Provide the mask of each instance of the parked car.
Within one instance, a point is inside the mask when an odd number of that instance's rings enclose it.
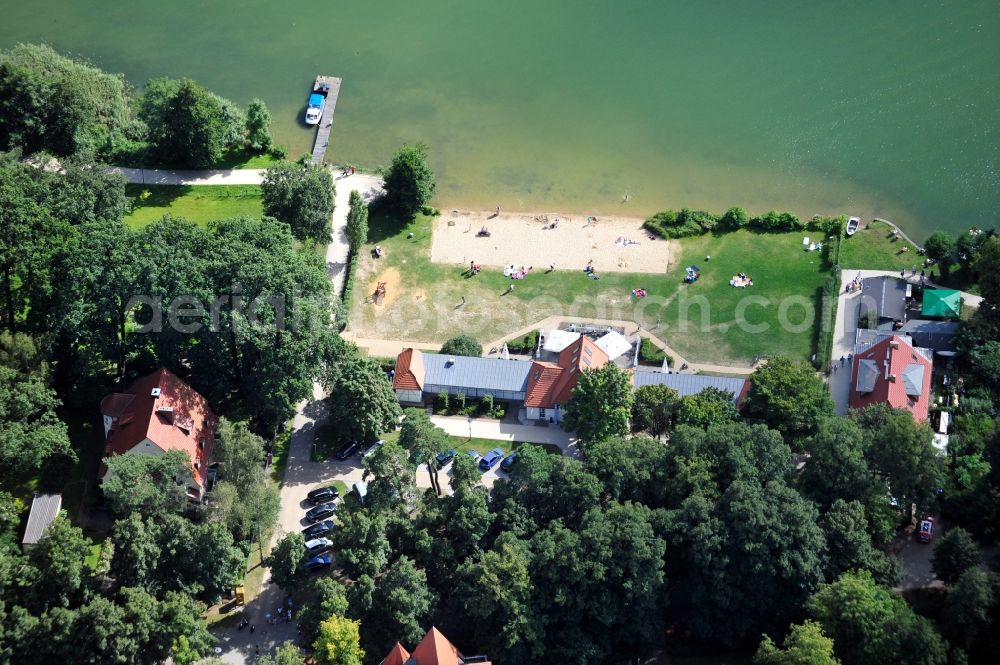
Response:
[[[482,456],[475,450],[468,450],[467,455],[475,461],[476,461],[480,460]]]
[[[311,505],[316,505],[320,503],[331,502],[339,497],[339,490],[333,486],[328,486],[315,489],[311,491],[307,494],[307,498]]]
[[[438,453],[436,457],[436,464],[438,469],[442,468],[452,461],[458,454],[457,450],[453,449],[452,449]]]
[[[513,467],[516,463],[518,458],[518,452],[514,452],[504,458],[500,465],[501,470],[505,472],[509,473]]]
[[[918,539],[920,543],[930,543],[934,536],[935,519],[932,517],[927,517],[920,521],[920,526],[918,534]]]
[[[349,441],[341,446],[335,453],[334,456],[337,460],[343,461],[348,459],[354,455],[360,450],[361,444],[357,441]]]
[[[334,503],[323,503],[311,509],[306,512],[306,517],[308,521],[313,522],[320,520],[333,515],[337,509]]]
[[[332,556],[329,554],[321,554],[311,558],[306,562],[306,566],[309,570],[314,572],[330,566],[332,563]]]
[[[488,471],[501,460],[504,454],[502,449],[498,448],[494,448],[485,455],[479,460],[479,466],[481,470]]]
[[[375,453],[385,442],[384,440],[377,440],[369,445],[361,457],[366,458]]]
[[[332,543],[328,538],[322,537],[306,541],[305,546],[308,555],[316,555],[324,552],[332,548]]]
[[[323,520],[325,521],[318,522],[302,530],[303,535],[307,540],[322,537],[332,532],[335,528],[335,523],[331,520]]]

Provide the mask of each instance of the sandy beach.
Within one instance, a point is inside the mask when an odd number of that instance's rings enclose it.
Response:
[[[435,222],[430,260],[439,263],[468,264],[473,261],[484,266],[501,266],[532,267],[536,270],[547,270],[554,263],[557,269],[583,269],[591,259],[595,272],[663,273],[667,271],[673,257],[673,243],[659,238],[652,239],[642,228],[643,219],[624,217],[568,215],[546,213],[502,213],[452,210],[443,212]],[[480,237],[476,234],[484,227],[490,231],[490,237]]]

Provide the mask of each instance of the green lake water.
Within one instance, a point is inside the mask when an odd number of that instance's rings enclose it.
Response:
[[[329,160],[372,166],[384,165],[401,142],[428,142],[439,181],[437,204],[446,206],[642,215],[666,207],[789,209],[806,218],[815,213],[850,213],[891,218],[921,240],[934,227],[954,231],[996,223],[1000,200],[1000,15],[996,1],[850,0],[823,3],[807,0],[621,0],[617,2],[582,0],[388,0],[294,3],[269,0],[129,0],[0,0],[0,48],[22,41],[44,42],[125,75],[137,86],[153,76],[187,76],[242,104],[259,95],[271,108],[276,136],[293,157],[309,149],[313,133],[299,121],[313,77],[321,73],[344,77]]]

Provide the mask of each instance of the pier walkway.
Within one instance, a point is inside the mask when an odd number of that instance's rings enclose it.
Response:
[[[329,86],[322,116],[318,128],[312,152],[311,163],[315,165],[323,163],[329,143],[334,114],[342,81],[341,78],[326,76],[318,76],[316,80],[316,86],[324,84]]]

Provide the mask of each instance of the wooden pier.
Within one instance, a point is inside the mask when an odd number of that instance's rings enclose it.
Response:
[[[328,88],[323,114],[317,127],[317,131],[312,152],[312,164],[317,165],[323,162],[329,143],[335,109],[342,81],[341,78],[326,76],[318,76],[314,84],[314,91],[319,91],[324,87]]]

